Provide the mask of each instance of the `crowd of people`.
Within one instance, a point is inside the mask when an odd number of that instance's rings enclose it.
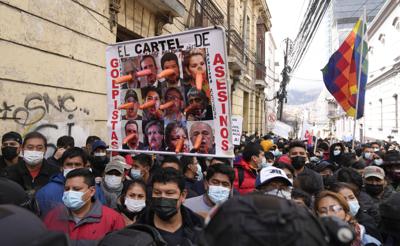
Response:
[[[244,133],[240,145],[235,147],[235,159],[209,158],[184,155],[173,155],[159,156],[110,152],[106,143],[97,136],[88,136],[85,147],[77,147],[73,137],[63,135],[57,139],[57,148],[52,156],[46,159],[47,138],[39,132],[31,132],[22,137],[18,132],[9,132],[2,135],[0,165],[0,227],[4,228],[0,234],[0,245],[353,245],[400,245],[400,158],[399,145],[395,142],[373,142],[365,144],[357,143],[353,149],[351,143],[343,142],[331,143],[325,139],[310,141],[283,139],[271,133],[261,137],[257,134],[247,137]]]

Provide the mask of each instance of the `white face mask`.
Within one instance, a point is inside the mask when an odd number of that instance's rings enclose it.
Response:
[[[74,168],[70,168],[68,169],[63,169],[63,174],[65,178],[69,172],[73,170],[74,170]]]
[[[137,169],[133,169],[133,168],[130,170],[130,174],[133,179],[140,179],[141,177],[141,170]]]
[[[104,180],[108,187],[112,188],[116,188],[120,187],[120,186],[122,182],[122,177],[117,176],[113,175],[105,175],[105,176]]]
[[[262,160],[259,166],[260,169],[264,168],[269,166],[267,162],[265,157],[262,157]]]
[[[145,200],[138,200],[126,197],[125,200],[125,205],[130,212],[140,212],[146,205],[146,204]]]
[[[40,151],[36,151],[24,150],[23,157],[25,163],[31,166],[35,166],[41,163],[44,157],[44,152]]]
[[[211,201],[216,204],[220,204],[227,200],[229,197],[230,193],[230,189],[225,187],[221,186],[210,185],[207,194]]]
[[[273,190],[264,192],[264,194],[269,195],[271,195],[287,199],[287,200],[291,200],[291,192],[286,190],[282,190],[274,189]]]
[[[334,150],[333,153],[334,156],[336,156],[340,155],[341,151],[342,150]]]
[[[374,148],[374,152],[379,152],[380,149],[378,148]]]
[[[354,217],[358,212],[360,208],[360,206],[358,202],[358,200],[354,199],[356,200],[352,200],[348,201],[349,209],[350,209],[349,213]]]
[[[369,152],[365,152],[364,155],[365,159],[369,159],[368,160],[372,159],[372,154]]]
[[[95,152],[94,155],[95,156],[99,157],[106,156],[106,153],[104,152]]]
[[[197,172],[196,179],[199,181],[203,180],[203,176],[202,169],[200,164],[197,164]]]
[[[375,165],[379,166],[383,164],[383,160],[381,159],[375,159],[374,162]]]

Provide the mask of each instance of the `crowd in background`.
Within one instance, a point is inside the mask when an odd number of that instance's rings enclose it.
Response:
[[[400,245],[400,159],[399,144],[395,142],[376,141],[365,144],[346,142],[332,142],[327,139],[300,140],[284,139],[271,133],[261,137],[257,132],[252,135],[243,133],[240,146],[235,146],[235,159],[178,155],[167,155],[163,156],[109,152],[107,143],[95,136],[88,136],[85,147],[77,147],[70,136],[58,137],[57,148],[52,156],[46,159],[47,138],[38,132],[30,132],[23,137],[14,131],[2,134],[0,164],[0,226],[5,229],[0,233],[0,245],[245,245]]]

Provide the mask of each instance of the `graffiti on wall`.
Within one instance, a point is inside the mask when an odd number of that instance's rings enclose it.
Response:
[[[52,153],[51,149],[54,149],[57,138],[64,135],[73,136],[77,142],[82,142],[86,136],[88,133],[84,124],[79,124],[82,119],[76,115],[90,116],[90,112],[88,109],[78,106],[74,97],[71,93],[67,93],[51,97],[47,92],[41,93],[33,92],[26,95],[21,106],[15,103],[11,103],[7,100],[0,101],[0,120],[14,121],[22,136],[33,131],[38,131],[44,134],[48,139],[48,152]]]
[[[50,113],[50,108],[52,108],[60,113],[64,112],[68,113],[72,113],[79,110],[88,115],[90,114],[89,110],[83,108],[79,108],[75,103],[75,98],[72,94],[68,93],[62,95],[58,95],[56,100],[53,100],[47,92],[42,94],[35,92],[27,95],[26,96],[23,103],[23,106],[16,106],[4,100],[0,106],[0,119],[5,120],[10,119],[14,120],[18,124],[24,126],[32,125],[40,121],[47,115]]]

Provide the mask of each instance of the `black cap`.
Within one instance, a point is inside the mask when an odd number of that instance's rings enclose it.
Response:
[[[325,160],[323,160],[315,164],[314,169],[313,167],[314,171],[318,172],[318,173],[323,171],[324,169],[328,168],[332,169],[333,172],[335,168],[333,164],[332,163]]]
[[[2,143],[3,143],[8,140],[13,140],[19,143],[20,144],[22,144],[22,138],[20,134],[16,132],[12,131],[5,133],[2,137]]]
[[[42,221],[36,216],[27,210],[14,205],[0,205],[0,229],[0,240],[2,245],[11,245],[15,246],[24,245],[46,245],[63,246],[69,245],[67,236],[65,234],[58,232],[54,232],[48,231]]]

